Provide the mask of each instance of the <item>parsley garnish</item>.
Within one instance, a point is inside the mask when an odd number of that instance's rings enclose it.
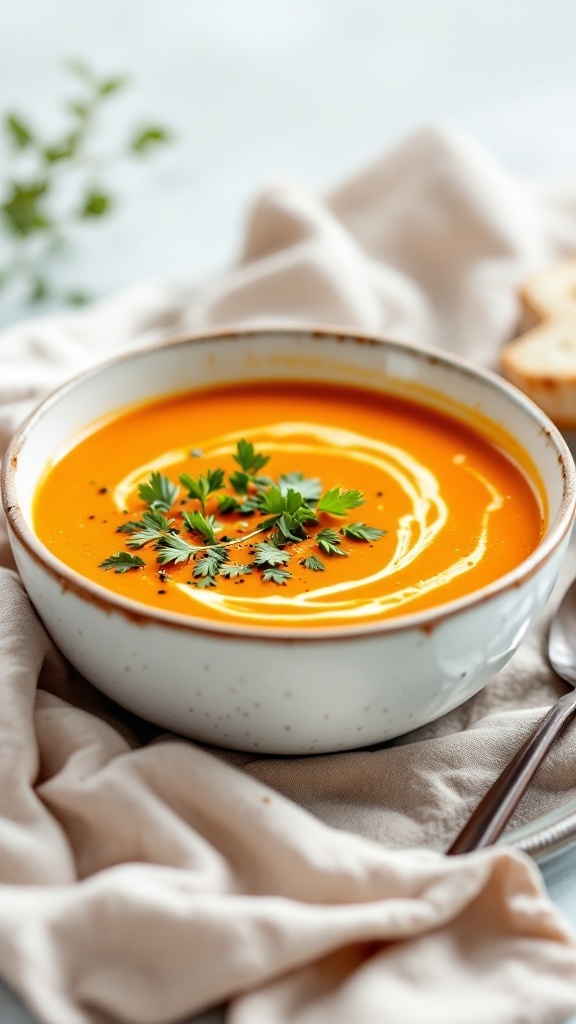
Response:
[[[172,562],[175,564],[181,564],[185,563],[202,548],[191,545],[178,535],[170,534],[164,534],[161,540],[158,541],[157,548],[158,549],[157,562],[162,565]]]
[[[287,580],[291,578],[291,573],[285,569],[274,567],[269,567],[263,570],[262,577],[263,582],[273,582],[279,585],[283,585],[286,584]]]
[[[132,534],[140,530],[142,525],[141,522],[133,521],[127,521],[127,522],[117,527],[116,532]]]
[[[138,556],[132,555],[125,551],[121,551],[112,555],[100,563],[98,567],[107,570],[113,569],[117,573],[124,573],[132,569],[144,567],[146,563]]]
[[[205,553],[196,563],[194,570],[194,577],[200,577],[213,576],[217,575],[220,571],[227,558],[226,553],[220,548],[212,548]]]
[[[151,512],[143,513],[141,522],[131,524],[136,528],[129,531],[131,535],[126,543],[133,548],[139,548],[151,541],[157,541],[161,539],[165,533],[171,532],[175,519],[166,519],[162,512],[152,511]]]
[[[237,463],[246,474],[254,475],[256,473],[268,463],[270,457],[255,453],[253,444],[242,439],[237,444],[237,450],[233,457]]]
[[[260,497],[260,508],[264,511],[269,512],[275,515],[279,515],[288,509],[288,494],[294,494],[293,490],[288,492],[284,496],[276,485],[272,485],[268,490],[263,492]]]
[[[180,474],[179,479],[182,484],[187,490],[189,498],[196,499],[200,501],[203,511],[205,511],[205,505],[207,497],[213,492],[221,489],[224,485],[224,470],[218,468],[214,470],[207,469],[206,474],[200,474],[198,478],[194,478],[187,474]]]
[[[258,566],[275,566],[285,564],[289,562],[291,557],[289,553],[279,549],[274,545],[265,541],[256,545],[256,552],[254,558],[254,563]]]
[[[283,495],[278,487],[272,485],[260,495],[260,507],[263,511],[272,512],[275,518],[266,522],[271,526],[276,524],[277,530],[272,539],[277,544],[284,545],[289,542],[295,542],[308,537],[303,525],[307,522],[318,523],[318,519],[312,511],[304,502],[301,494],[290,488]]]
[[[178,496],[179,490],[166,476],[158,472],[152,472],[149,482],[140,485],[138,491],[139,497],[148,505],[150,509],[164,512],[168,512]]]
[[[193,581],[196,587],[202,589],[215,586],[217,585],[214,576],[209,575],[200,578]]]
[[[320,531],[316,536],[316,540],[319,546],[324,553],[330,555],[336,555],[347,556],[347,552],[341,550],[339,546],[341,542],[338,534],[334,529],[327,528]]]
[[[251,479],[247,473],[239,471],[236,471],[229,475],[229,481],[236,493],[242,496],[247,494]]]
[[[237,579],[258,570],[262,581],[284,586],[293,576],[285,567],[291,559],[290,545],[313,539],[325,555],[348,557],[350,552],[341,548],[342,538],[368,542],[377,540],[387,532],[360,522],[345,523],[339,531],[325,527],[314,533],[322,513],[341,517],[364,502],[364,495],[358,490],[335,487],[322,493],[321,481],[296,472],[282,474],[277,481],[259,474],[270,458],[257,452],[251,443],[241,438],[232,457],[240,468],[227,476],[222,468],[208,469],[195,478],[183,472],[178,479],[186,490],[188,499],[200,503],[197,509],[174,508],[180,489],[162,473],[152,472],[149,481],[139,485],[138,494],[147,507],[139,520],[129,520],[117,528],[117,532],[127,534],[126,546],[139,549],[151,544],[156,552],[156,561],[160,566],[193,564],[192,584],[201,588],[216,587],[218,578]],[[222,514],[236,514],[236,530],[247,529],[249,525],[240,518],[244,515],[256,515],[260,518],[250,532],[216,538],[223,528],[206,508],[210,495]],[[124,551],[115,553],[99,566],[121,573],[146,565],[143,559]],[[230,549],[251,543],[253,537],[268,534],[252,547],[253,557],[250,564],[231,562],[228,557]],[[316,555],[310,554],[298,563],[313,572],[326,571],[327,567]],[[195,544],[183,536],[181,530],[198,538]],[[194,450],[189,456],[196,457],[202,454]],[[170,578],[160,569],[163,581]],[[237,496],[227,491],[226,487],[233,489]],[[228,518],[227,529],[233,524]]]
[[[327,512],[333,515],[345,515],[347,511],[364,503],[364,497],[361,491],[355,490],[341,490],[338,486],[325,492],[317,506],[317,510]]]
[[[216,544],[215,530],[220,528],[213,515],[206,517],[198,511],[190,512],[186,511],[182,513],[183,519],[189,529],[199,533],[207,540],[208,544]]]
[[[310,569],[314,571],[325,571],[326,567],[322,561],[314,555],[311,555],[306,558],[301,560],[300,564],[306,568]]]
[[[220,570],[220,574],[227,578],[234,578],[241,575],[250,574],[254,571],[251,566],[237,563],[228,563],[221,566]]]
[[[380,539],[388,531],[368,526],[360,522],[346,524],[340,529],[340,533],[344,536],[363,541],[372,541]]]
[[[237,500],[234,496],[227,494],[217,496],[219,510],[223,513],[243,510],[242,503]]]
[[[283,495],[287,494],[288,490],[292,489],[301,495],[303,501],[308,504],[315,504],[320,497],[322,489],[321,479],[315,478],[305,478],[303,474],[298,472],[295,472],[279,476],[278,486]]]

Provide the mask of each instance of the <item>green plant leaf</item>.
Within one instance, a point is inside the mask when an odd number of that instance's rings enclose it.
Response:
[[[207,576],[196,579],[193,580],[194,585],[200,589],[204,589],[210,587],[214,587],[217,585],[214,576]]]
[[[229,475],[229,482],[238,495],[244,495],[247,493],[248,487],[251,482],[251,477],[246,473],[242,471],[236,471]]]
[[[263,570],[262,576],[263,582],[273,582],[279,585],[285,585],[287,581],[291,578],[291,573],[285,569],[273,567],[269,567]]]
[[[194,478],[188,474],[180,474],[179,479],[183,486],[187,489],[188,497],[200,501],[203,509],[207,498],[213,492],[222,488],[224,484],[224,472],[220,467],[214,470],[208,469],[206,474],[200,474],[198,478]]]
[[[226,578],[235,578],[242,575],[251,574],[253,571],[251,566],[237,563],[229,563],[221,566],[220,574]]]
[[[319,531],[315,538],[319,546],[324,553],[328,555],[337,555],[347,557],[347,552],[341,550],[339,546],[341,542],[340,537],[335,530],[327,528]]]
[[[326,571],[326,566],[320,559],[313,555],[311,555],[306,558],[300,561],[299,565],[300,564],[306,568],[310,569],[314,571]]]
[[[244,439],[238,440],[236,453],[232,455],[234,459],[245,473],[252,475],[265,466],[268,462],[270,457],[255,452],[254,445]]]
[[[69,133],[62,141],[53,144],[42,149],[42,154],[48,164],[52,164],[70,159],[75,155],[78,145],[81,140],[81,133],[77,131]]]
[[[129,529],[130,536],[126,543],[130,547],[139,548],[152,541],[160,541],[166,533],[170,532],[175,521],[173,518],[168,520],[160,511],[153,511],[143,513],[141,522],[136,524],[139,529],[136,531]]]
[[[289,553],[279,549],[269,542],[264,541],[256,544],[254,562],[257,566],[261,566],[265,565],[272,566],[285,564],[289,562],[291,557]]]
[[[281,475],[278,482],[280,491],[284,495],[291,489],[299,493],[306,503],[314,504],[319,499],[322,488],[321,480],[318,478],[305,478],[304,474],[297,472]]]
[[[19,115],[11,114],[5,116],[4,122],[7,133],[15,147],[21,150],[27,148],[32,145],[35,140],[33,133],[29,126],[25,123]]]
[[[34,184],[23,185],[16,183],[12,183],[12,193],[9,199],[0,207],[8,228],[14,234],[26,237],[35,232],[43,231],[50,227],[51,221],[41,206],[41,202],[47,191],[46,182],[41,181]]]
[[[183,514],[183,519],[190,530],[200,533],[206,539],[209,544],[217,544],[214,532],[214,528],[219,526],[215,521],[213,515],[207,518],[199,511],[190,512],[186,511]]]
[[[217,499],[220,512],[225,513],[227,512],[238,511],[242,508],[242,504],[233,496],[228,494],[218,495]]]
[[[104,80],[98,85],[98,93],[100,97],[108,97],[126,87],[128,80],[125,76],[118,75]]]
[[[277,542],[283,545],[289,541],[296,542],[301,539],[305,539],[307,535],[299,521],[290,514],[286,512],[279,517],[276,524],[281,539]]]
[[[79,58],[69,58],[65,63],[66,68],[84,83],[92,86],[95,81],[95,77],[88,64]]]
[[[338,486],[325,492],[318,504],[317,511],[322,512],[327,512],[333,515],[345,515],[347,511],[364,503],[364,495],[358,490],[341,490]]]
[[[138,556],[132,555],[125,551],[121,551],[112,555],[100,563],[98,567],[107,570],[113,569],[117,573],[122,573],[145,566],[145,561]]]
[[[162,565],[172,562],[175,564],[182,564],[187,562],[199,551],[198,546],[191,545],[177,534],[166,534],[159,543],[158,547],[157,562]]]
[[[115,532],[130,534],[133,534],[139,531],[142,527],[141,521],[135,521],[131,520],[133,521],[128,521],[118,526]]]
[[[222,549],[214,548],[204,553],[202,557],[198,559],[194,569],[194,577],[217,576],[223,569],[227,559],[226,553]]]
[[[158,472],[152,472],[148,482],[139,485],[138,492],[139,497],[153,510],[164,512],[168,512],[178,496],[179,490],[177,486],[171,483],[168,477]]]
[[[84,218],[91,218],[100,217],[108,212],[112,204],[112,199],[110,195],[98,189],[92,189],[86,196],[83,204],[80,210],[80,216]]]
[[[371,527],[361,522],[347,524],[341,528],[340,532],[343,536],[366,542],[378,540],[388,532],[381,529]]]
[[[78,117],[82,121],[86,120],[92,110],[90,104],[82,100],[73,100],[68,103],[68,110]]]
[[[64,294],[64,298],[70,305],[77,306],[82,306],[87,304],[91,298],[89,294],[80,290],[70,290]]]
[[[48,297],[50,290],[48,283],[44,278],[38,277],[32,281],[31,289],[29,294],[28,301],[33,304],[42,302]]]
[[[129,144],[130,149],[135,153],[140,154],[146,153],[159,144],[167,143],[170,139],[168,131],[161,126],[151,125],[140,130],[133,136]]]
[[[272,485],[269,489],[261,493],[259,500],[260,508],[264,511],[276,515],[281,515],[287,508],[285,497],[281,493],[278,487]]]

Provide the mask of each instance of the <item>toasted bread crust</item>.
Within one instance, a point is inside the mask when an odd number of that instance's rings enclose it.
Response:
[[[529,318],[537,317],[540,322],[503,347],[501,354],[501,367],[505,376],[533,400],[562,428],[572,430],[576,429],[576,258],[558,264],[528,280],[519,291]]]

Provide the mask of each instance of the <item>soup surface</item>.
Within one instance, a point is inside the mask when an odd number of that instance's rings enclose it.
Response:
[[[57,557],[89,579],[137,602],[217,622],[299,628],[372,622],[436,606],[480,588],[515,567],[535,549],[543,533],[543,514],[534,490],[515,462],[479,433],[422,405],[361,389],[296,382],[262,382],[172,396],[123,411],[94,425],[49,465],[35,499],[34,524],[37,535]]]

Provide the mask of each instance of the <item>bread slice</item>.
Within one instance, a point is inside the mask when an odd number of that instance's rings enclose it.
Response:
[[[503,347],[501,354],[501,365],[505,376],[541,407],[557,425],[564,429],[576,430],[576,300],[573,318],[548,319]]]
[[[525,306],[538,320],[566,320],[576,322],[576,259],[568,259],[554,265],[528,279],[520,289],[520,295]]]

